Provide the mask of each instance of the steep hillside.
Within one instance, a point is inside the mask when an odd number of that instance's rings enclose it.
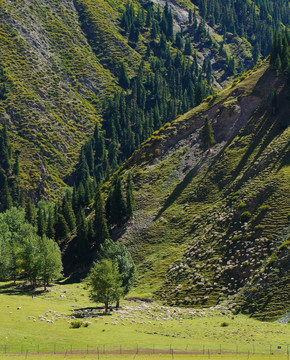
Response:
[[[2,125],[6,119],[15,150],[20,149],[21,176],[25,185],[38,199],[43,196],[56,196],[56,190],[64,186],[64,182],[77,164],[81,147],[93,132],[96,123],[102,122],[103,100],[120,89],[119,80],[122,63],[127,67],[130,80],[134,80],[143,59],[147,78],[141,80],[148,83],[145,92],[149,100],[144,111],[137,108],[132,118],[139,121],[128,120],[127,131],[140,132],[135,140],[131,133],[128,140],[118,133],[116,145],[110,130],[110,121],[104,120],[105,132],[101,135],[105,140],[109,159],[118,164],[126,158],[165,121],[171,113],[170,120],[197,104],[215,88],[222,88],[231,79],[253,65],[261,53],[266,56],[273,31],[280,23],[287,26],[289,22],[288,16],[277,11],[271,20],[273,8],[264,9],[264,3],[257,3],[255,8],[247,1],[239,20],[236,9],[230,9],[234,16],[228,20],[223,17],[221,11],[216,12],[218,16],[214,22],[210,1],[206,13],[202,3],[187,0],[169,1],[158,0],[152,1],[142,0],[125,3],[120,0],[105,1],[79,0],[26,0],[22,1],[0,0],[0,70],[5,82],[0,79],[0,121]],[[169,111],[155,96],[154,91],[159,91],[160,84],[165,87],[163,98],[171,94]],[[193,85],[179,80],[189,68],[190,63],[199,64],[198,68],[189,69],[195,75]],[[109,153],[111,148],[120,148],[128,141],[133,144],[127,152],[122,149],[120,156]],[[177,74],[174,79],[172,68],[173,58],[182,75]],[[243,24],[235,30],[231,24],[235,19]],[[126,95],[134,94],[134,83]],[[249,24],[244,25],[247,13],[250,19]],[[287,14],[287,2],[281,5]],[[151,127],[145,122],[154,123]],[[244,27],[245,31],[239,32]]]
[[[137,293],[151,293],[170,304],[208,306],[230,297],[234,307],[265,319],[272,319],[281,315],[289,309],[289,214],[290,177],[289,152],[290,126],[289,89],[285,75],[278,75],[266,62],[243,76],[216,96],[211,96],[199,106],[160,129],[132,156],[119,172],[125,177],[129,169],[133,176],[137,208],[133,221],[124,228],[113,230],[113,236],[128,245],[138,265],[139,275]],[[205,149],[201,140],[201,131],[206,115],[212,120],[216,143],[211,149]]]
[[[81,29],[78,12],[73,1],[6,1],[0,2],[1,31],[0,36],[1,52],[0,57],[1,71],[5,71],[7,92],[0,102],[1,123],[6,118],[13,137],[14,148],[22,148],[21,162],[24,181],[30,188],[39,190],[40,194],[52,194],[71,171],[78,158],[81,145],[92,132],[99,118],[103,96],[117,88],[117,79],[98,59]],[[114,19],[114,10],[105,2],[99,2],[99,11],[103,16],[103,22],[110,31],[112,40],[104,39],[108,45],[110,41],[113,45],[119,43],[119,48],[129,48],[113,25]],[[127,52],[131,60],[138,56],[131,47]]]

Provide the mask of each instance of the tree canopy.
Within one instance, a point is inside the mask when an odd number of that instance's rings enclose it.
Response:
[[[105,311],[107,313],[109,304],[114,301],[117,301],[124,293],[122,285],[122,275],[120,273],[117,261],[108,258],[104,258],[94,263],[92,267],[88,277],[87,282],[89,289],[89,294],[92,301],[96,302],[100,302],[104,303],[105,307]]]

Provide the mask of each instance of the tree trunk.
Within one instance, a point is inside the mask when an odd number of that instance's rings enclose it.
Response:
[[[108,302],[105,302],[105,313],[109,312],[108,311]]]
[[[120,300],[118,299],[116,303],[116,308],[118,309],[120,306]]]

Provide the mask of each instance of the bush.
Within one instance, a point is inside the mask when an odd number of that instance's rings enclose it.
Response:
[[[255,231],[262,230],[266,227],[265,226],[260,224],[254,227],[254,229]]]
[[[258,210],[262,212],[266,211],[270,209],[270,206],[268,205],[263,205],[259,207]]]
[[[239,209],[242,209],[248,206],[247,205],[245,202],[243,202],[239,203],[240,204],[236,207]]]
[[[229,326],[229,323],[225,322],[222,322],[221,325],[221,327],[225,327]]]
[[[242,222],[246,222],[250,219],[252,215],[249,211],[246,211],[242,213],[240,219]]]
[[[83,324],[83,322],[79,320],[75,320],[71,322],[70,327],[73,328],[80,328]]]

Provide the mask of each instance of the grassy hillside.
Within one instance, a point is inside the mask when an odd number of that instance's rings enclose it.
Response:
[[[139,42],[129,41],[126,32],[121,26],[122,15],[125,10],[125,3],[118,0],[104,1],[77,0],[73,1],[47,0],[27,0],[23,1],[1,0],[0,5],[1,24],[0,29],[0,71],[6,76],[5,90],[0,83],[0,91],[4,93],[0,100],[0,123],[7,121],[14,147],[22,150],[20,160],[22,169],[21,173],[25,186],[34,193],[34,197],[55,196],[57,190],[64,185],[64,181],[72,172],[77,162],[81,146],[92,133],[95,124],[101,120],[102,105],[104,98],[119,89],[118,78],[122,61],[127,65],[130,76],[134,76],[142,58],[145,62],[145,68],[149,70],[151,59],[147,54],[149,44],[156,48],[160,39],[152,40],[150,26],[141,28]],[[189,38],[201,67],[205,58],[210,59],[213,69],[214,87],[219,88],[224,85],[241,70],[238,65],[239,61],[246,67],[252,66],[251,53],[252,45],[237,35],[228,35],[222,52],[220,48],[224,41],[219,27],[206,24],[200,35],[195,27],[203,21],[199,9],[187,0],[168,2],[174,18],[174,33],[184,30],[184,40]],[[148,1],[133,1],[136,15],[143,8],[145,18],[147,15]],[[196,21],[194,26],[188,22],[189,11],[196,9]],[[167,42],[172,54],[176,54],[177,48],[173,40]],[[164,6],[165,2],[155,0],[155,6]],[[235,58],[235,65],[229,61],[231,57]]]
[[[115,230],[114,236],[128,244],[138,265],[140,276],[136,292],[145,294],[149,292],[173,305],[211,306],[230,296],[235,311],[243,310],[264,319],[278,318],[289,309],[289,240],[289,201],[289,123],[288,90],[285,77],[270,69],[266,62],[248,73],[217,95],[209,98],[199,106],[156,132],[124,166],[120,172],[125,176],[127,170],[131,171],[134,179],[137,208],[133,222],[120,231]],[[207,151],[201,144],[200,134],[206,114],[211,118],[215,133],[216,145]],[[277,89],[278,102],[275,110],[271,104],[272,89]]]

